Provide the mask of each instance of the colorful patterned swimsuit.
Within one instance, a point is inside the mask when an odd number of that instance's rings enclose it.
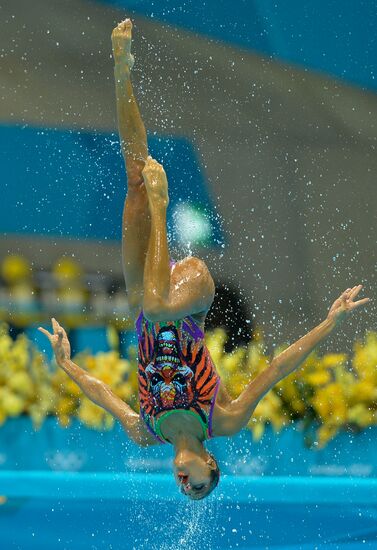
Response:
[[[183,412],[193,415],[198,418],[202,426],[204,439],[212,438],[212,416],[220,380],[204,341],[204,334],[190,315],[181,320],[153,323],[146,319],[142,310],[135,324],[139,342],[138,349],[138,376],[140,413],[149,431],[162,443],[171,442],[162,435],[160,427],[161,418],[174,413]]]

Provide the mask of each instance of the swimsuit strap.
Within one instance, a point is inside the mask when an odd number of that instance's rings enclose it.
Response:
[[[141,339],[142,335],[142,324],[143,314],[143,310],[141,310],[137,319],[135,323],[135,327],[138,339],[139,340]]]

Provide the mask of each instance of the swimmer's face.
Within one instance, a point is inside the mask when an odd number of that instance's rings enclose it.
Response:
[[[208,490],[211,482],[211,469],[213,469],[213,461],[209,456],[205,459],[187,450],[184,450],[177,455],[174,460],[174,475],[176,482],[182,493],[193,499],[198,499],[204,497]]]

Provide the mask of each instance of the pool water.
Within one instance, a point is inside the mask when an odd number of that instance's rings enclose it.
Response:
[[[164,474],[115,474],[2,471],[0,475],[1,494],[8,496],[0,507],[1,550],[86,549],[98,550],[139,549],[164,550],[177,548],[194,550],[233,549],[335,549],[377,548],[377,479],[288,477],[246,477],[224,476],[215,492],[203,501],[190,501],[178,492],[172,476]]]

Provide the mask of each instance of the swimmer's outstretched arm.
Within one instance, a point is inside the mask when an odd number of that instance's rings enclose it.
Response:
[[[245,389],[236,400],[232,401],[229,407],[229,416],[224,422],[223,430],[225,435],[232,435],[239,432],[249,421],[252,414],[259,402],[267,392],[281,380],[297,369],[318,344],[322,342],[348,315],[355,308],[368,302],[370,298],[365,298],[356,302],[353,301],[363,286],[358,285],[343,292],[330,308],[327,318],[320,324],[303,337],[293,344],[272,360],[270,366],[257,376]]]
[[[144,272],[144,287],[143,308],[145,316],[152,322],[181,319],[185,316],[208,311],[214,297],[215,289],[213,280],[204,262],[198,258],[192,257],[187,259],[182,270],[182,279],[173,286],[171,283],[166,223],[167,206],[169,201],[167,178],[163,166],[149,156],[143,172],[144,181],[147,190],[151,217],[151,230]]]
[[[147,446],[159,443],[156,439],[152,437],[146,429],[144,424],[137,413],[126,403],[115,394],[108,385],[93,376],[70,360],[70,344],[66,332],[53,317],[52,322],[54,334],[50,334],[45,328],[39,327],[39,330],[45,334],[49,339],[54,351],[57,363],[81,389],[90,400],[114,416],[121,424],[130,439],[141,446]]]

